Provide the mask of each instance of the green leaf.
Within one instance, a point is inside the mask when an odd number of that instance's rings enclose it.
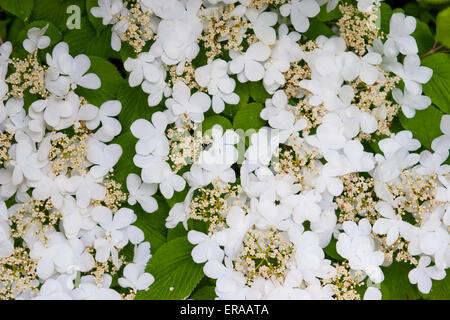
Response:
[[[425,23],[417,19],[416,20],[417,22],[415,31],[411,34],[416,40],[419,52],[418,51],[419,55],[422,55],[428,52],[433,46],[434,42],[434,38],[430,30],[429,26]]]
[[[0,0],[0,7],[18,17],[24,21],[28,20],[27,19],[30,15],[32,11],[34,5],[34,1],[32,0]]]
[[[432,105],[430,105],[426,110],[417,111],[415,117],[409,119],[404,116],[403,113],[399,113],[399,118],[400,122],[405,129],[410,130],[413,134],[414,138],[418,139],[422,145],[429,149],[431,148],[431,144],[432,140],[441,135],[440,127],[440,123],[443,113]]]
[[[97,0],[86,0],[86,11],[90,22],[97,32],[97,36],[99,36],[102,30],[103,31],[107,26],[108,25],[103,25],[102,20],[101,18],[97,18],[92,15],[91,12],[91,8],[100,6],[99,5]]]
[[[214,125],[218,124],[222,127],[224,131],[233,127],[230,121],[226,118],[222,116],[218,115],[213,115],[213,116],[206,118],[202,123],[202,131],[203,133],[211,129]]]
[[[239,104],[240,105],[242,106],[247,104],[249,100],[250,96],[249,82],[242,83],[237,81],[236,84],[235,93],[239,95],[240,99]]]
[[[111,30],[107,29],[101,32],[99,36],[97,36],[97,32],[88,20],[88,17],[81,17],[81,28],[79,29],[68,30],[64,37],[64,41],[68,43],[71,54],[80,54],[93,55],[105,58],[116,58],[120,59],[120,54],[111,49]]]
[[[429,82],[423,85],[423,90],[426,95],[430,97],[432,101],[437,107],[443,111],[448,114],[450,113],[450,55],[443,53],[438,53],[425,57],[422,61],[422,65],[429,67],[433,70],[433,75]]]
[[[77,5],[80,9],[80,13],[84,11],[85,0],[36,0],[36,4],[33,8],[32,14],[31,16],[33,20],[42,20],[52,22],[59,30],[63,31],[67,30],[67,19],[71,16],[67,12],[67,8],[72,5]],[[16,0],[17,3],[22,0]],[[80,26],[83,27],[83,25]]]
[[[382,300],[415,300],[420,299],[420,296],[416,286],[411,284],[409,281],[408,276],[409,271],[414,267],[406,263],[394,262],[388,267],[382,267],[385,279],[381,284]]]
[[[313,19],[310,19],[310,26],[308,30],[304,33],[302,34],[305,36],[309,39],[315,41],[318,36],[323,35],[327,37],[330,37],[334,35],[333,31],[331,29],[328,25],[321,21]]]
[[[424,3],[434,5],[442,5],[449,4],[450,2],[450,0],[418,0],[419,3],[423,2]]]
[[[262,83],[262,81],[257,81],[259,82],[248,82],[249,94],[252,99],[256,102],[265,103],[266,99],[270,98],[270,94],[266,91]],[[245,104],[241,103],[241,107]]]
[[[15,18],[12,23],[9,27],[7,34],[7,40],[11,42],[13,46],[17,45],[18,47],[22,47],[22,43],[19,43],[18,39],[21,32],[24,28],[26,28],[22,20],[18,18]],[[16,50],[13,50],[12,55],[14,55],[15,51]]]
[[[135,120],[140,119],[145,119],[150,120],[153,113],[157,111],[161,111],[163,109],[160,107],[148,107],[148,95],[143,92],[140,86],[136,87],[129,87],[128,83],[127,83],[118,89],[117,98],[122,104],[122,111],[119,115],[118,118],[121,123],[124,127],[129,128]]]
[[[393,13],[391,8],[387,3],[383,2],[380,3],[379,12],[379,18],[377,22],[379,23],[380,28],[385,34],[389,34],[390,24],[390,19]]]
[[[170,241],[174,239],[179,237],[183,237],[187,236],[187,231],[184,227],[182,223],[179,223],[177,226],[171,229],[168,229],[167,236],[167,241]]]
[[[189,243],[186,237],[180,237],[162,245],[150,260],[146,270],[154,276],[155,281],[147,291],[141,291],[136,295],[136,299],[141,300],[145,299],[152,300],[178,300],[187,298],[192,292],[200,281],[204,276],[202,264],[197,264],[192,260],[191,253],[193,245]]]
[[[246,83],[242,83],[237,81],[236,84],[235,90],[234,92],[239,95],[240,100],[238,104],[234,105],[226,104],[225,107],[224,111],[221,113],[230,119],[234,119],[233,118],[239,109],[243,106],[247,104],[250,98],[249,86],[247,82]]]
[[[265,125],[266,121],[260,118],[260,113],[264,106],[260,103],[251,103],[239,109],[235,116],[233,120],[233,129],[241,129],[245,130],[252,129],[258,130],[260,128]]]
[[[336,246],[337,240],[333,237],[332,237],[328,246],[325,248],[324,249],[325,254],[336,261],[344,261],[344,258],[343,258],[338,254],[336,250]]]
[[[190,297],[190,299],[197,300],[213,300],[217,297],[215,291],[215,287],[213,286],[203,286],[194,292]]]
[[[436,40],[438,41],[444,45],[448,48],[450,48],[450,7],[448,7],[438,13],[436,23]]]
[[[117,69],[112,63],[105,59],[100,57],[93,56],[89,56],[91,63],[88,73],[94,73],[100,78],[101,82],[101,88],[94,90],[78,87],[76,91],[82,96],[86,98],[88,102],[95,105],[99,107],[104,102],[110,100],[115,100],[120,87],[125,86],[125,81],[122,77]]]

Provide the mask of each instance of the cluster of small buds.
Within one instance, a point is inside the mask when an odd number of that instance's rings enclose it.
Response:
[[[8,152],[11,145],[14,137],[12,132],[6,131],[4,132],[0,132],[0,165],[6,162],[8,162],[9,158]]]
[[[63,173],[70,175],[72,171],[82,174],[86,172],[87,163],[86,162],[86,157],[87,147],[86,143],[89,138],[89,131],[84,126],[77,127],[73,126],[74,134],[69,137],[68,135],[63,133],[56,139],[52,140],[51,144],[52,146],[48,154],[48,158],[52,165],[52,173],[56,175]]]
[[[373,224],[379,216],[375,209],[376,204],[373,178],[364,176],[357,173],[352,173],[340,177],[344,185],[344,189],[341,195],[335,198],[335,201],[339,208],[338,223],[342,224],[345,221],[351,221],[358,222],[361,217],[365,217]]]
[[[208,225],[208,232],[213,233],[220,231],[227,227],[226,220],[227,215],[231,207],[234,205],[240,204],[239,199],[241,196],[243,191],[240,185],[225,184],[219,180],[216,179],[213,183],[205,187],[197,189],[189,206],[189,218],[206,222]]]
[[[118,261],[120,263],[116,266],[113,262],[111,256],[104,262],[100,262],[96,261],[92,269],[87,272],[83,272],[79,275],[90,275],[94,276],[95,282],[100,288],[104,281],[104,274],[108,274],[112,276],[116,275],[124,264],[123,256],[119,256]],[[86,247],[86,252],[90,254],[95,254],[95,250],[92,246]],[[118,251],[120,254],[120,247]]]
[[[389,190],[395,199],[397,199],[397,210],[398,214],[403,215],[411,213],[418,224],[422,224],[422,218],[423,214],[431,212],[437,207],[444,204],[436,200],[436,193],[438,185],[437,179],[437,175],[426,175],[420,176],[415,174],[409,170],[402,170],[399,181],[395,183],[388,184]]]
[[[128,194],[122,190],[122,186],[119,182],[115,181],[113,173],[109,173],[105,180],[102,184],[105,188],[106,192],[103,200],[98,202],[108,208],[114,213],[126,202],[128,198]]]
[[[131,1],[130,4],[130,8],[127,13],[127,15],[121,15],[116,17],[119,23],[124,23],[128,26],[124,34],[124,41],[128,43],[134,50],[136,53],[140,53],[145,45],[150,40],[155,39],[151,26],[151,14],[147,11],[143,11],[139,0],[135,2]]]
[[[309,179],[319,173],[318,163],[317,162],[320,154],[318,150],[306,144],[297,136],[291,135],[286,144],[280,146],[277,152],[278,158],[274,159],[272,166],[276,173],[282,175],[289,175],[295,177],[297,183],[301,183],[302,190],[306,190],[310,189],[309,183]]]
[[[298,85],[301,80],[310,78],[311,74],[310,73],[310,69],[307,64],[300,64],[296,62],[292,62],[288,71],[283,74],[285,79],[285,84],[281,87],[289,98],[294,98],[304,91]],[[303,99],[299,101],[304,102]],[[313,110],[316,108],[310,108]]]
[[[322,286],[330,284],[335,295],[334,298],[337,300],[361,300],[361,297],[357,290],[357,288],[364,285],[364,281],[361,281],[364,275],[360,272],[354,272],[350,267],[348,262],[343,262],[339,263],[335,263],[336,275],[331,278],[321,280]]]
[[[231,4],[225,7],[220,7],[207,13],[208,12],[202,12],[199,17],[205,22],[206,26],[205,30],[199,38],[199,40],[203,41],[203,45],[206,49],[206,56],[211,60],[222,54],[222,46],[221,42],[226,42],[223,45],[223,49],[228,50],[233,50],[241,52],[243,49],[242,42],[245,36],[246,38],[245,32],[250,24],[245,17],[238,17],[233,15],[232,12],[235,8],[234,4]]]
[[[4,81],[12,87],[8,93],[10,97],[22,98],[27,90],[28,90],[30,94],[38,94],[45,99],[49,94],[45,87],[45,78],[46,66],[41,65],[37,57],[37,50],[27,56],[25,59],[13,58],[11,60],[12,69],[14,70]]]
[[[372,9],[367,12],[359,12],[352,4],[339,4],[339,9],[343,16],[336,23],[339,29],[340,35],[345,41],[348,47],[354,49],[352,50],[362,56],[367,52],[367,50],[372,44],[374,39],[384,39],[384,34],[380,30],[376,23],[378,17],[376,13],[377,7],[372,7]]]
[[[385,260],[389,262],[393,262],[395,261],[408,263],[416,267],[419,261],[413,256],[411,254],[408,250],[408,246],[409,242],[402,237],[399,237],[392,245],[387,245],[386,240],[386,236],[384,235],[381,236],[374,233],[372,233],[373,238],[379,243],[379,250],[385,254]]]
[[[306,127],[301,132],[306,135],[310,134],[311,130],[315,128],[321,124],[324,116],[326,115],[327,111],[323,104],[321,104],[318,106],[313,106],[306,100],[300,100],[296,106],[289,106],[288,109],[290,111],[295,115],[296,120],[305,119],[307,123]]]
[[[13,254],[5,258],[0,259],[0,300],[10,300],[15,299],[16,296],[22,292],[27,291],[38,292],[39,281],[36,273],[37,263],[37,259],[30,258],[28,249],[17,247],[14,250]]]
[[[54,206],[50,198],[42,200],[32,198],[27,202],[22,204],[17,210],[11,218],[11,225],[12,237],[18,239],[25,237],[30,230],[45,243],[47,240],[47,233],[59,224],[62,214]]]
[[[211,138],[207,135],[203,135],[200,127],[196,124],[187,122],[185,125],[177,126],[167,129],[166,134],[170,146],[169,159],[173,171],[177,172],[184,167],[195,162],[200,155],[200,152],[211,142]]]
[[[279,231],[273,228],[264,230],[254,229],[248,231],[243,241],[243,246],[234,265],[235,270],[242,272],[244,275],[248,284],[252,283],[256,277],[260,276],[265,279],[276,279],[282,284],[286,276],[289,266],[289,262],[294,252],[294,246],[290,241],[286,240],[284,235]]]
[[[287,0],[250,0],[250,4],[247,6],[252,7],[259,9],[264,6],[273,5],[280,5],[285,3],[289,1]]]
[[[192,62],[186,62],[183,71],[179,74],[177,70],[178,66],[176,65],[170,66],[169,71],[170,76],[170,80],[168,82],[172,84],[176,83],[180,81],[186,84],[191,90],[195,89],[199,91],[204,91],[205,89],[199,86],[199,85],[195,80],[195,69],[192,64]]]
[[[363,82],[359,77],[354,80],[350,84],[354,90],[355,95],[352,101],[359,109],[373,114],[378,124],[378,128],[374,135],[391,135],[391,124],[399,110],[399,105],[391,100],[389,97],[392,93],[392,90],[397,86],[400,81],[399,77],[390,73],[383,71],[383,76],[378,79],[374,84],[370,85]],[[363,140],[375,139],[361,131],[359,137]],[[383,70],[379,69],[380,72]]]

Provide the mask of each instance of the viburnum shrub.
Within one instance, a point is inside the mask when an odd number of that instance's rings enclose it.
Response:
[[[445,0],[433,6],[424,1],[395,9],[380,0],[71,0],[0,0],[0,299],[10,299],[449,299],[450,283],[445,271],[450,267],[450,54],[450,11]]]

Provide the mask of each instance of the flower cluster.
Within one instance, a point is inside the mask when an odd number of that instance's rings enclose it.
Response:
[[[131,132],[138,139],[134,164],[141,169],[141,177],[130,174],[128,187],[133,198],[148,212],[156,211],[157,203],[152,197],[158,188],[165,198],[172,198],[175,192],[185,192],[185,200],[172,206],[165,226],[172,229],[181,222],[188,231],[188,240],[195,245],[191,255],[196,263],[204,263],[204,274],[216,280],[215,293],[221,299],[381,299],[380,284],[384,279],[383,270],[395,261],[408,262],[415,267],[406,276],[423,293],[431,292],[432,280],[442,280],[450,263],[450,195],[450,167],[444,163],[448,158],[450,146],[450,115],[441,119],[442,135],[433,141],[431,149],[416,152],[421,146],[409,131],[392,132],[392,123],[401,111],[407,119],[431,105],[431,100],[422,93],[422,85],[430,80],[433,70],[421,65],[416,42],[412,36],[417,20],[398,12],[391,16],[389,33],[381,32],[379,1],[307,0],[235,0],[133,1],[131,6],[120,0],[98,0],[99,6],[91,9],[92,14],[113,26],[112,49],[119,50],[121,41],[132,44],[137,55],[124,61],[130,86],[140,86],[148,95],[148,106],[166,106],[152,115],[151,120],[139,119],[132,124]],[[200,127],[207,116],[221,113],[228,107],[242,108],[237,85],[258,81],[269,96],[258,116],[267,124],[250,133],[215,125],[205,135]],[[332,36],[309,37],[310,18],[317,16],[321,10],[338,12]],[[188,227],[189,220],[202,221],[206,226],[202,232]],[[380,154],[366,151],[368,143],[378,146]],[[339,256],[338,262],[331,256],[330,247]]]
[[[100,107],[90,104],[88,100],[76,93],[78,87],[95,90],[101,87],[100,77],[93,73],[88,73],[91,62],[88,56],[82,54],[74,57],[70,55],[68,45],[62,41],[46,54],[46,64],[40,64],[39,51],[48,47],[51,40],[45,35],[48,25],[42,29],[34,27],[28,30],[28,38],[22,43],[28,54],[24,59],[9,57],[14,49],[9,41],[0,45],[0,124],[1,132],[0,208],[0,299],[111,299],[132,298],[138,290],[147,289],[155,279],[144,270],[151,256],[149,243],[144,241],[144,233],[133,224],[136,220],[136,214],[130,209],[121,206],[129,197],[114,179],[113,168],[123,153],[120,145],[108,143],[121,132],[121,123],[115,118],[120,112],[122,107],[120,101],[105,101]]]

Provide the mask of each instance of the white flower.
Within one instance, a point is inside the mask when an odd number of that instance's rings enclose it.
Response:
[[[427,96],[421,94],[421,89],[419,93],[415,94],[406,89],[402,92],[400,88],[394,88],[392,91],[392,95],[395,100],[401,107],[404,115],[408,118],[414,118],[416,110],[423,110],[427,108],[431,103],[431,99]]]
[[[73,92],[69,92],[67,96],[64,97],[60,97],[52,95],[48,98],[44,100],[37,100],[31,104],[30,108],[37,113],[43,113],[43,118],[48,125],[58,130],[64,129],[71,126],[74,122],[72,118],[78,112],[80,103],[79,97]]]
[[[264,67],[266,70],[264,75],[263,84],[266,91],[272,94],[281,86],[285,84],[285,78],[283,73],[287,72],[290,67],[290,63],[295,62],[300,60],[302,56],[302,51],[298,45],[297,42],[301,37],[299,33],[295,32],[289,32],[288,28],[285,24],[281,24],[278,30],[278,34],[279,38],[272,50],[271,55],[267,62],[265,62]]]
[[[419,285],[417,286],[421,293],[427,294],[430,292],[432,285],[431,279],[437,280],[441,280],[445,278],[446,274],[445,270],[440,269],[435,266],[430,267],[428,266],[431,262],[431,258],[427,256],[421,256],[417,267],[411,270],[408,274],[408,276],[410,283]]]
[[[415,39],[411,35],[414,31],[416,27],[416,21],[414,17],[410,16],[405,17],[403,13],[399,12],[395,12],[391,17],[390,24],[390,32],[384,46],[384,53],[388,56],[396,56],[400,53],[404,55],[413,55],[417,54],[418,48]]]
[[[201,5],[201,1],[193,0],[188,0],[186,3],[186,11],[185,9],[174,11],[174,15],[168,19],[162,19],[158,26],[157,33],[158,38],[152,46],[159,47],[161,50],[161,59],[168,65],[172,65],[180,63],[184,64],[187,59],[189,61],[196,57],[199,51],[199,47],[196,41],[202,32],[202,24],[198,16],[198,11]]]
[[[210,236],[195,230],[191,230],[188,234],[188,238],[189,242],[196,245],[193,249],[191,253],[194,262],[199,263],[203,263],[208,261],[215,260],[221,262],[224,256],[224,253],[217,242],[214,238],[214,236]]]
[[[47,24],[46,26],[41,29],[39,28],[34,27],[29,29],[27,33],[28,38],[23,41],[23,45],[24,49],[30,53],[31,53],[37,50],[38,49],[43,49],[47,47],[50,43],[50,39],[48,36],[44,36],[45,33],[49,25]]]
[[[5,202],[1,201],[0,204],[0,259],[5,258],[13,254],[14,250],[14,245],[13,240],[11,236],[11,230],[9,225],[7,208]]]
[[[381,292],[378,288],[374,287],[368,287],[365,292],[363,298],[363,300],[381,300],[382,296],[382,294]]]
[[[98,7],[92,7],[90,11],[93,16],[98,18],[102,18],[103,25],[113,24],[116,19],[116,16],[124,9],[124,5],[122,0],[98,0]]]
[[[380,2],[380,1],[384,1],[382,0],[357,0],[358,4],[357,5],[359,11],[363,12],[367,12],[371,9],[373,4],[376,3],[378,6]]]
[[[262,110],[260,115],[263,120],[268,120],[270,126],[275,129],[280,129],[279,137],[280,143],[284,143],[292,134],[306,128],[307,124],[306,120],[302,118],[297,121],[293,113],[289,111],[288,99],[284,91],[279,91],[275,92],[271,99],[266,99],[266,107]]]
[[[161,112],[155,112],[152,116],[152,123],[144,119],[139,119],[133,122],[130,128],[133,135],[140,140],[136,144],[136,153],[142,155],[148,155],[152,154],[163,157],[169,154],[169,142],[165,135],[166,125],[167,127],[167,118],[165,114]]]
[[[407,229],[408,223],[403,221],[400,215],[396,215],[391,205],[385,202],[380,202],[375,205],[375,209],[383,216],[377,220],[373,226],[373,231],[378,234],[384,235],[385,234],[387,235],[386,240],[386,244],[389,246],[393,244],[397,240],[399,236],[406,227]]]
[[[106,194],[106,190],[104,186],[100,184],[100,181],[89,174],[82,176],[75,176],[72,178],[77,187],[76,188],[76,195],[77,205],[82,208],[86,208],[91,203],[91,199],[96,200],[103,200]]]
[[[101,84],[99,77],[95,74],[91,73],[84,74],[90,69],[90,59],[82,53],[74,58],[69,55],[69,49],[67,43],[63,42],[60,42],[53,48],[52,55],[47,54],[46,59],[49,67],[46,71],[45,80],[46,88],[52,93],[59,96],[65,95],[72,86],[73,90],[78,85],[90,89],[98,89]]]
[[[405,88],[413,94],[418,96],[421,92],[421,85],[427,82],[432,78],[433,70],[427,67],[420,66],[420,59],[418,55],[407,55],[404,60],[403,65],[398,63],[392,67],[394,73],[401,77],[405,84]]]
[[[216,233],[215,234],[215,240],[222,246],[224,246],[224,251],[227,256],[234,259],[238,253],[241,248],[242,240],[246,233],[250,228],[255,221],[255,215],[251,214],[246,214],[241,208],[237,206],[233,206],[229,211],[226,218],[226,221],[229,228],[224,229]]]
[[[121,295],[116,291],[109,288],[112,281],[112,277],[108,274],[103,274],[100,286],[97,282],[94,276],[90,275],[82,277],[78,288],[74,289],[72,295],[74,299],[79,300],[118,300],[122,299]]]
[[[275,30],[271,27],[276,24],[278,19],[278,15],[274,12],[265,12],[262,10],[258,10],[254,8],[248,8],[245,13],[251,24],[254,32],[257,38],[266,45],[270,45],[274,44],[276,39],[276,35]]]
[[[95,165],[90,168],[90,173],[94,178],[98,178],[106,176],[106,174],[112,170],[114,166],[118,161],[122,154],[122,150],[121,146],[117,144],[113,144],[107,145],[93,138],[88,140],[87,145],[87,149],[86,158]]]
[[[104,142],[108,142],[110,141],[121,132],[122,128],[120,123],[117,119],[113,118],[119,114],[121,110],[122,106],[119,100],[110,100],[103,103],[97,113],[95,117],[86,121],[86,127],[91,130],[95,129],[99,126],[100,122],[102,125],[95,133],[93,137],[98,140]]]
[[[61,209],[65,195],[75,191],[76,185],[73,181],[73,179],[68,178],[66,175],[62,174],[55,176],[51,174],[47,174],[37,181],[30,184],[34,189],[32,193],[34,198],[38,200],[45,200],[50,197],[52,203],[57,209]]]
[[[72,298],[71,294],[74,287],[73,283],[73,279],[67,275],[61,275],[54,279],[50,278],[45,281],[42,285],[37,296],[32,299],[34,300],[71,300]]]
[[[130,72],[129,79],[129,85],[132,87],[139,85],[145,80],[151,83],[158,83],[161,79],[164,80],[166,73],[162,64],[161,61],[149,53],[148,52],[140,53],[136,59],[130,58],[127,59],[124,64],[124,67],[126,71]]]
[[[157,188],[157,184],[151,184],[143,183],[138,175],[134,174],[128,174],[126,182],[128,191],[129,191],[128,203],[131,205],[135,205],[137,201],[141,206],[144,211],[150,213],[156,211],[158,208],[158,204],[156,200],[151,196],[156,192]]]
[[[300,224],[307,220],[311,222],[316,222],[320,217],[322,210],[319,205],[319,203],[322,199],[321,195],[316,190],[312,190],[307,192],[303,192],[299,194],[289,196],[284,199],[284,203],[289,204],[293,209],[292,218],[295,223]]]
[[[443,135],[433,140],[432,145],[432,149],[437,152],[440,152],[444,154],[450,149],[450,115],[443,115],[441,119],[440,126],[441,131]]]
[[[111,30],[111,48],[115,51],[120,51],[121,47],[121,42],[126,40],[125,34],[129,26],[129,24],[128,20],[124,19],[123,19],[114,24]]]
[[[166,199],[172,198],[174,191],[178,192],[183,190],[185,186],[186,182],[182,177],[173,172],[169,164],[160,158],[152,156],[145,156],[135,155],[134,162],[137,166],[142,168],[141,176],[143,181],[150,184],[154,183],[158,183],[161,192]]]
[[[140,290],[147,290],[149,286],[153,283],[155,279],[151,274],[139,272],[138,268],[135,263],[131,263],[126,265],[123,271],[123,277],[118,279],[118,282],[121,287],[125,288],[129,287],[135,290],[135,291]]]
[[[204,113],[209,109],[211,105],[211,101],[210,97],[206,94],[202,92],[197,92],[191,95],[190,89],[184,82],[178,81],[173,87],[172,98],[166,99],[166,105],[175,119],[180,119],[179,117],[184,114],[188,115],[191,120],[195,122],[202,122],[204,118]]]
[[[339,234],[338,240],[336,247],[337,252],[343,257],[349,260],[350,267],[355,270],[363,270],[375,284],[383,281],[384,277],[383,273],[379,266],[384,262],[384,256],[383,252],[375,251],[374,242],[370,235],[371,229],[370,222],[366,219],[361,219],[358,226],[354,221],[345,221],[343,224],[344,233]]]
[[[233,92],[235,88],[235,80],[231,78],[227,75],[228,65],[223,59],[217,59],[210,63],[195,70],[195,80],[200,86],[208,88],[208,93],[213,96],[212,101],[212,107],[215,113],[221,113],[225,107],[225,102],[229,104],[237,104],[239,101],[239,96]]]
[[[244,291],[246,280],[242,273],[233,270],[233,266],[232,262],[229,258],[225,257],[225,265],[216,260],[209,260],[204,266],[203,270],[206,276],[211,277],[209,278],[217,279],[216,284],[216,294],[222,299],[245,299],[245,291]]]
[[[261,80],[264,76],[264,68],[262,62],[266,61],[269,58],[271,51],[270,47],[266,45],[261,42],[257,42],[249,46],[249,47],[245,53],[241,54],[235,51],[231,50],[229,54],[232,60],[229,64],[230,71],[234,74],[238,74],[238,79],[240,82],[253,81],[257,81]]]
[[[96,252],[95,259],[99,262],[105,262],[111,255],[113,263],[117,266],[118,264],[118,253],[116,248],[122,248],[129,242],[136,244],[142,242],[144,239],[144,234],[140,229],[130,224],[135,222],[137,218],[133,211],[127,208],[121,208],[113,216],[111,212],[108,208],[102,206],[98,206],[93,209],[91,214],[94,221],[96,221],[101,227],[104,234],[103,236],[95,240],[94,245]]]
[[[222,127],[217,124],[212,127],[211,134],[213,140],[209,148],[200,152],[199,158],[197,162],[202,168],[210,172],[211,174],[210,178],[220,177],[229,180],[225,177],[230,177],[233,183],[235,178],[234,171],[230,168],[238,159],[238,150],[234,145],[239,142],[239,135],[231,129],[227,129],[224,133]],[[223,182],[229,182],[228,180]]]
[[[320,12],[320,8],[318,4],[315,0],[292,0],[291,4],[283,4],[280,8],[280,12],[282,16],[286,16],[290,15],[291,22],[297,32],[306,32],[309,28],[309,22],[308,18],[314,17]]]
[[[323,118],[322,123],[318,127],[315,135],[305,137],[305,140],[310,144],[323,150],[326,149],[339,149],[343,148],[347,140],[345,133],[346,128],[340,117],[334,113],[327,113]]]
[[[20,140],[17,144],[13,145],[9,150],[10,156],[12,160],[9,162],[14,169],[12,177],[12,182],[15,186],[23,182],[24,178],[35,181],[40,179],[43,175],[39,168],[45,167],[46,162],[38,160],[37,153],[33,150],[32,146],[29,141],[25,140]]]
[[[47,279],[53,275],[55,271],[64,273],[69,270],[69,266],[73,265],[74,255],[72,249],[67,240],[62,233],[54,231],[46,234],[48,240],[44,243],[40,241],[35,242],[30,251],[30,257],[33,259],[39,259],[39,261],[36,270],[38,276],[43,279]]]
[[[246,168],[250,171],[253,171],[258,168],[263,166],[267,166],[270,162],[272,158],[279,146],[279,140],[278,130],[272,129],[268,127],[262,127],[258,132],[251,135],[250,140],[250,145],[247,149],[245,153],[245,160],[242,166]]]

